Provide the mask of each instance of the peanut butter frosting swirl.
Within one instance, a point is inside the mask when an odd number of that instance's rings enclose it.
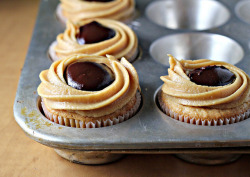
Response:
[[[161,80],[165,82],[162,87],[162,91],[166,94],[171,97],[171,100],[177,103],[185,106],[200,107],[227,109],[235,108],[243,104],[247,104],[249,109],[250,94],[249,77],[245,72],[238,68],[230,64],[224,62],[218,61],[214,61],[206,59],[194,60],[195,61],[187,60],[176,60],[173,56],[169,55],[170,68],[168,70],[169,75],[165,76],[161,76]],[[187,75],[188,72],[198,68],[209,66],[213,66],[214,65],[219,66],[223,66],[233,73],[236,78],[233,83],[222,86],[210,86],[198,85],[190,80],[190,79]]]
[[[135,10],[135,4],[134,0],[115,0],[108,2],[90,2],[82,0],[61,0],[61,3],[62,13],[67,19],[72,21],[74,22],[78,22],[86,19],[97,18],[107,18],[117,20],[126,20],[124,19],[131,17]]]
[[[92,54],[96,55],[105,56],[106,54],[113,55],[116,59],[120,59],[121,57],[125,57],[130,61],[134,59],[137,54],[138,40],[134,32],[126,25],[120,22],[114,20],[106,19],[93,19],[91,20],[86,20],[77,24],[68,21],[66,31],[62,33],[57,36],[57,43],[54,48],[55,53],[60,59],[64,58],[73,54]],[[104,26],[114,30],[115,32],[115,36],[107,40],[95,43],[82,45],[77,42],[76,36],[79,32],[79,27],[91,22],[96,21]]]
[[[44,102],[50,109],[74,111],[81,115],[86,116],[93,117],[97,117],[110,114],[116,110],[121,108],[129,102],[135,95],[139,87],[138,75],[134,67],[123,57],[120,62],[112,56],[107,55],[107,58],[102,56],[84,55],[75,55],[68,58],[54,62],[48,70],[43,70],[40,74],[41,83],[38,88],[38,93],[42,98]],[[64,77],[64,71],[68,65],[74,62],[87,62],[87,61],[106,65],[113,73],[115,77],[115,79],[112,84],[103,89],[99,91],[86,91],[78,90],[68,85],[67,84]]]

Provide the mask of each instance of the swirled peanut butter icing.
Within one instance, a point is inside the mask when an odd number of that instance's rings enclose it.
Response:
[[[97,18],[107,18],[117,20],[126,20],[126,19],[131,17],[135,11],[135,4],[134,0],[115,0],[107,2],[94,2],[96,1],[91,2],[82,0],[61,0],[61,4],[62,14],[65,18],[74,22],[78,22],[86,19]]]
[[[91,54],[103,56],[107,54],[112,55],[119,60],[122,57],[124,57],[131,61],[135,59],[137,55],[138,41],[136,36],[134,32],[126,25],[120,22],[114,20],[104,19],[95,19],[93,20],[87,20],[77,24],[74,24],[70,22],[67,23],[67,27],[64,33],[62,33],[57,36],[57,40],[56,44],[53,49],[56,56],[51,55],[53,60],[56,60],[64,58],[73,54]],[[86,25],[90,24],[95,22],[111,30],[114,30],[114,36],[105,40],[98,42],[84,44],[80,44],[78,40],[77,41],[77,36],[80,32],[80,27]]]
[[[139,88],[139,84],[138,77],[137,73],[133,66],[123,57],[120,62],[113,57],[108,55],[108,58],[100,56],[84,55],[74,55],[74,56],[61,60],[54,62],[48,70],[43,70],[40,74],[41,83],[38,88],[38,93],[42,98],[43,101],[49,111],[55,114],[59,114],[60,116],[82,120],[84,116],[85,119],[91,118],[100,117],[114,113],[117,110],[121,110],[124,106],[129,104],[131,101],[134,102],[135,96]],[[114,81],[109,85],[101,90],[95,91],[89,91],[79,90],[72,87],[67,84],[64,75],[66,67],[75,62],[92,62],[104,65],[112,71],[114,75]]]
[[[205,119],[210,120],[214,120],[234,117],[240,114],[247,112],[250,108],[250,102],[249,104],[250,96],[250,83],[249,76],[244,72],[238,68],[230,64],[223,62],[204,59],[191,61],[192,60],[178,60],[169,54],[170,58],[170,67],[168,70],[168,76],[162,76],[161,79],[164,83],[162,87],[162,91],[161,98],[165,106],[172,110],[179,115],[183,115],[188,116],[192,118],[204,120]],[[221,86],[215,86],[199,85],[192,81],[188,75],[191,72],[198,68],[203,68],[210,67],[213,66],[224,68],[229,72],[233,73],[234,77],[231,83]],[[211,75],[208,75],[207,78],[211,77]],[[196,74],[199,76],[200,73]]]

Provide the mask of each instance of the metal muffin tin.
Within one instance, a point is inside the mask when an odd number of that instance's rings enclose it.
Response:
[[[70,128],[53,123],[44,117],[39,108],[40,99],[36,90],[40,83],[39,74],[42,70],[49,68],[52,63],[47,54],[48,47],[56,38],[58,34],[64,31],[64,25],[55,18],[55,10],[59,1],[52,1],[42,0],[32,39],[20,79],[14,106],[14,114],[17,122],[28,136],[38,142],[55,149],[58,154],[72,161],[87,164],[100,164],[116,160],[124,154],[135,153],[166,153],[177,154],[180,158],[197,163],[214,164],[229,162],[237,159],[239,154],[250,153],[250,119],[233,124],[213,127],[192,125],[175,120],[162,113],[156,103],[155,98],[158,90],[163,83],[159,77],[167,74],[168,64],[168,52],[178,58],[191,59],[205,58],[225,61],[234,64],[250,75],[250,27],[249,16],[245,9],[246,6],[250,7],[250,1],[223,0],[219,1],[205,0],[200,1],[194,0],[173,0],[161,1],[137,0],[138,17],[127,24],[135,31],[139,39],[139,44],[143,52],[141,58],[133,63],[138,73],[143,97],[143,103],[139,112],[132,118],[122,123],[108,127],[92,129]],[[206,5],[205,9],[210,11],[204,11],[203,1]]]

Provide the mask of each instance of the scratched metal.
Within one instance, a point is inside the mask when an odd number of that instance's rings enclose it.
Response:
[[[206,127],[191,125],[174,120],[164,114],[160,111],[155,103],[155,95],[162,82],[159,77],[167,74],[167,66],[157,61],[150,54],[149,50],[152,43],[162,37],[178,34],[195,33],[211,33],[225,36],[231,39],[241,46],[244,54],[237,61],[236,66],[243,69],[246,73],[250,74],[250,24],[245,22],[248,20],[241,20],[236,14],[240,14],[238,0],[224,0],[220,1],[229,11],[230,15],[229,20],[220,26],[200,31],[193,29],[180,29],[178,25],[174,30],[157,25],[153,22],[144,14],[147,7],[152,1],[148,0],[137,0],[137,8],[139,12],[139,16],[127,25],[131,26],[138,36],[139,40],[139,44],[143,52],[142,58],[133,63],[139,75],[143,98],[143,104],[141,109],[138,114],[131,119],[117,125],[103,128],[93,129],[85,129],[65,127],[51,122],[44,117],[39,110],[38,106],[39,98],[36,91],[37,87],[40,83],[39,74],[43,69],[48,69],[51,63],[47,55],[48,46],[56,39],[57,34],[64,31],[64,26],[56,18],[54,13],[58,2],[57,0],[42,0],[32,39],[22,72],[19,83],[14,106],[14,114],[17,122],[27,135],[36,141],[51,147],[58,148],[85,150],[123,150],[123,152],[134,150],[140,150],[136,152],[146,152],[154,149],[163,150],[180,149],[179,153],[189,148],[194,150],[204,148],[241,148],[247,152],[250,145],[250,119],[235,124],[213,127]],[[241,13],[241,18],[245,15]],[[218,53],[222,52],[218,49]]]

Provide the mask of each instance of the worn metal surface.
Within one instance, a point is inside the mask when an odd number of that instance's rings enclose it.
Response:
[[[185,29],[169,29],[156,25],[147,18],[144,11],[151,0],[137,0],[137,8],[140,14],[138,18],[128,24],[132,27],[138,36],[139,40],[139,44],[143,51],[142,58],[133,63],[139,75],[143,98],[143,104],[139,113],[129,120],[114,126],[95,129],[85,129],[65,127],[51,122],[42,115],[38,107],[38,96],[36,90],[40,82],[39,73],[43,70],[49,68],[51,62],[47,55],[47,51],[50,44],[55,40],[58,33],[63,32],[65,26],[56,19],[54,14],[58,1],[54,0],[41,0],[40,9],[29,50],[26,59],[21,75],[14,106],[14,114],[17,122],[29,137],[41,143],[51,147],[62,149],[111,151],[110,152],[118,153],[134,152],[141,153],[153,152],[189,153],[204,148],[208,151],[216,148],[218,152],[223,148],[231,147],[228,153],[233,152],[235,147],[237,152],[249,152],[250,142],[250,119],[235,124],[213,127],[206,127],[191,125],[174,120],[164,114],[160,111],[155,103],[155,96],[157,89],[163,84],[159,77],[167,74],[167,67],[152,58],[149,51],[150,45],[157,39],[164,36],[169,35],[190,32],[195,32],[200,33],[200,31]],[[245,56],[235,65],[250,74],[250,25],[239,19],[235,14],[234,9],[238,1],[234,0],[224,0],[220,2],[225,5],[229,10],[230,14],[230,19],[222,26],[202,31],[203,32],[224,35],[236,41],[242,48]],[[186,150],[190,148],[191,152]]]

